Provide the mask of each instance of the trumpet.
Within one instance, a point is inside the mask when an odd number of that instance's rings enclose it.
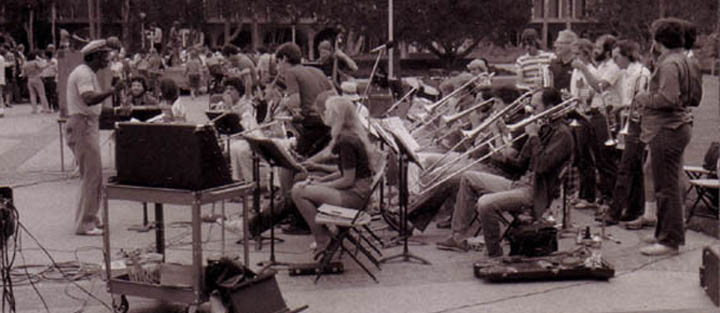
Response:
[[[474,129],[462,131],[463,136],[471,139],[477,136],[478,134],[486,129],[500,118],[506,115],[513,115],[523,108],[522,100],[532,95],[533,91],[528,91],[519,97],[500,111],[487,118],[484,122]]]
[[[449,124],[454,122],[461,118],[462,118],[478,109],[479,109],[489,104],[494,103],[494,98],[492,98],[485,101],[478,103],[467,109],[461,112],[452,115],[446,116],[442,116],[441,119],[444,123]]]

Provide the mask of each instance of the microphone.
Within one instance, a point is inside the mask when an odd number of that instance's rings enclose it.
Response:
[[[394,45],[394,41],[389,41],[377,47],[370,50],[370,53],[375,53],[380,51],[384,49],[389,49],[393,47]]]

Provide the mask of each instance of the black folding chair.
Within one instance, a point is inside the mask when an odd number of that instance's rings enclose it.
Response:
[[[370,191],[367,197],[365,204],[359,209],[346,208],[326,204],[322,204],[318,209],[318,213],[315,219],[316,223],[338,229],[333,235],[329,244],[319,262],[319,270],[315,280],[316,283],[323,274],[323,269],[329,267],[331,261],[338,251],[345,251],[375,282],[379,282],[372,272],[357,258],[357,252],[361,252],[364,255],[380,270],[380,262],[362,243],[363,241],[369,244],[372,250],[379,254],[380,252],[362,233],[363,231],[368,232],[372,235],[375,236],[369,226],[372,220],[371,215],[366,211],[367,207],[371,200],[371,196],[380,184],[384,175],[387,162],[386,155],[382,155],[378,160],[378,165],[372,178]],[[356,249],[355,253],[351,252],[349,248],[345,245],[345,241],[350,242]]]

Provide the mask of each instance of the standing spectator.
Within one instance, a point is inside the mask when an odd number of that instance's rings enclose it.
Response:
[[[47,66],[40,74],[45,91],[45,93],[49,107],[51,112],[58,112],[59,108],[57,84],[58,61],[55,55],[55,45],[49,44],[45,51]]]
[[[679,187],[680,176],[683,163],[683,153],[691,138],[692,128],[692,114],[688,107],[691,96],[690,91],[703,86],[687,86],[700,81],[697,76],[699,72],[687,58],[684,52],[685,27],[679,22],[667,19],[659,19],[652,23],[653,43],[652,50],[660,55],[655,62],[656,66],[650,82],[649,91],[638,95],[637,100],[642,112],[642,119],[640,140],[648,145],[651,157],[651,164],[657,208],[657,222],[654,239],[658,242],[640,249],[642,254],[656,256],[660,255],[677,254],[680,246],[685,242],[685,229],[683,213],[682,192]]]
[[[38,57],[38,52],[33,51],[28,54],[28,60],[23,67],[23,71],[27,79],[27,86],[32,107],[32,114],[37,113],[37,103],[39,99],[42,106],[41,113],[45,113],[50,112],[44,86],[41,77],[42,72],[47,66],[45,61]]]
[[[553,53],[542,51],[537,31],[532,28],[526,28],[521,35],[521,44],[527,53],[521,56],[516,60],[517,80],[517,86],[521,89],[536,89],[541,88],[546,84],[543,80],[543,72],[545,69],[555,57]]]
[[[188,77],[191,94],[191,98],[194,100],[199,90],[201,77],[202,69],[202,63],[200,58],[199,58],[197,50],[191,48],[189,59],[186,63],[185,71],[185,75]]]
[[[106,91],[102,91],[96,72],[108,66],[107,54],[110,49],[106,46],[106,40],[92,40],[81,51],[85,62],[77,66],[68,77],[67,88],[68,121],[66,127],[67,143],[79,164],[81,183],[75,215],[75,234],[80,235],[98,236],[103,234],[102,227],[97,215],[98,215],[102,185],[102,167],[99,136],[99,117],[102,107],[101,103],[113,94],[119,86],[115,86]]]
[[[6,77],[5,72],[6,64],[4,56],[5,52],[4,46],[0,45],[0,117],[4,116],[4,108],[6,104],[4,97],[5,95]]]
[[[23,102],[26,86],[27,81],[25,76],[23,72],[22,73],[22,68],[26,60],[24,53],[24,46],[20,43],[12,52],[14,63],[14,75],[13,94],[13,98],[15,103],[19,103]]]
[[[2,91],[0,91],[0,97],[4,98],[4,105],[8,108],[12,107],[12,88],[11,84],[13,83],[14,79],[14,58],[5,45],[0,45],[0,57],[3,57],[4,65],[0,69],[0,75],[4,76],[0,80],[4,80],[4,87]]]

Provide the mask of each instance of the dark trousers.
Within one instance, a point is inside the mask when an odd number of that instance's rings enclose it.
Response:
[[[54,77],[42,77],[42,81],[44,86],[46,97],[49,107],[53,111],[59,111],[59,106],[57,88],[57,84]]]
[[[595,153],[596,147],[595,131],[589,121],[585,119],[577,119],[579,125],[573,128],[573,132],[576,142],[575,167],[578,168],[579,188],[579,198],[591,202],[595,202],[596,192],[596,181],[597,179],[595,167]]]
[[[654,188],[657,204],[657,215],[658,219],[656,227],[655,236],[661,244],[674,247],[685,244],[682,193],[679,187],[681,174],[680,170],[683,165],[683,153],[691,138],[692,124],[685,124],[677,129],[661,129],[658,133],[649,143],[651,158],[651,166],[653,173]]]
[[[644,196],[643,161],[643,154],[645,146],[639,139],[639,135],[640,127],[639,123],[630,122],[630,134],[626,137],[625,144],[625,148],[622,153],[617,172],[617,177],[614,188],[612,201],[610,205],[610,217],[616,220],[620,220],[623,214],[623,209],[625,209],[624,215],[628,218],[633,219],[643,214],[645,197]]]
[[[590,122],[594,131],[596,140],[590,144],[594,144],[595,166],[598,176],[598,182],[597,189],[600,193],[602,200],[606,203],[611,200],[617,174],[617,162],[619,158],[619,153],[615,146],[606,146],[605,143],[612,135],[608,130],[606,116],[594,108],[590,113]]]

